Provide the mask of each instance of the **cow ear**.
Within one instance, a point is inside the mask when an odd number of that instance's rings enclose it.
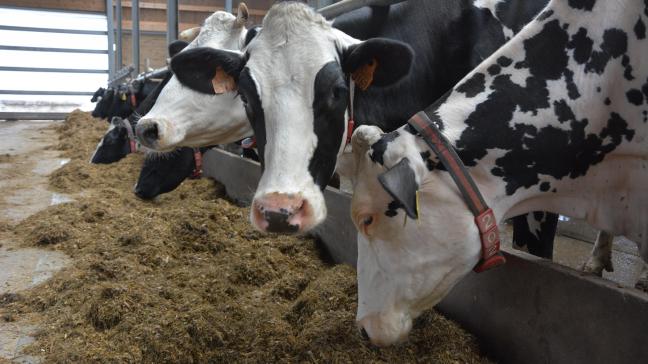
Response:
[[[344,52],[342,64],[343,72],[351,74],[353,79],[361,89],[366,90],[371,84],[379,87],[388,86],[395,83],[408,74],[413,63],[414,53],[413,49],[405,43],[393,40],[382,38],[373,38],[366,41],[349,46]]]
[[[175,40],[169,44],[168,49],[169,57],[173,57],[186,47],[189,43],[183,40]]]
[[[404,207],[405,211],[410,218],[418,219],[418,185],[415,178],[415,173],[410,164],[408,158],[403,158],[400,162],[385,172],[378,176],[378,180],[386,191],[397,201]]]
[[[173,57],[171,61],[171,68],[178,79],[180,83],[196,91],[207,94],[220,94],[237,90],[237,83],[239,75],[245,63],[244,58],[239,52],[221,50],[205,47],[198,47],[180,53]]]

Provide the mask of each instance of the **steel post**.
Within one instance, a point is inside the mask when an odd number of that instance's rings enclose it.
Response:
[[[132,30],[131,34],[132,40],[132,52],[134,71],[134,76],[140,73],[140,47],[139,6],[139,0],[132,0],[132,14],[131,18],[132,22]]]
[[[167,45],[174,41],[178,39],[178,0],[167,0]]]
[[[123,66],[122,47],[122,11],[121,0],[115,0],[115,10],[116,32],[115,45],[116,65],[117,70]]]
[[[113,0],[106,0],[106,7],[107,29],[108,57],[108,68],[109,78],[113,78],[115,68],[114,49],[114,34],[113,11]]]

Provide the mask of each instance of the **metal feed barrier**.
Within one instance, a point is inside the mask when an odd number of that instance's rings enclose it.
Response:
[[[623,288],[612,282],[588,275],[543,259],[519,252],[505,253],[508,262],[502,267],[481,274],[469,273],[436,308],[460,324],[478,337],[482,348],[499,361],[505,363],[642,363],[648,363],[648,350],[645,345],[646,325],[648,321],[648,296],[631,288]],[[357,258],[356,230],[350,219],[350,195],[327,186],[325,193],[328,212],[328,218],[313,234],[323,242],[336,262],[355,266]],[[259,164],[219,149],[212,149],[204,155],[204,175],[224,184],[229,197],[244,204],[250,203],[262,172]]]

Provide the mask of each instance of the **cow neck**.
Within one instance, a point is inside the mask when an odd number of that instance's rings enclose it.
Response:
[[[475,223],[479,231],[482,251],[480,260],[473,270],[479,273],[504,264],[506,260],[500,251],[500,238],[496,219],[492,210],[486,203],[473,179],[453,147],[425,112],[421,111],[412,117],[407,123],[417,130],[431,149],[435,153],[458,187],[468,207],[475,217]]]

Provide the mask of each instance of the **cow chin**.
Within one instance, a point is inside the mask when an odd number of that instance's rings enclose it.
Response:
[[[358,319],[357,323],[360,330],[364,330],[370,341],[374,346],[384,347],[404,342],[412,328],[412,319],[409,314],[402,312],[391,311],[384,313],[376,313],[370,314]]]

